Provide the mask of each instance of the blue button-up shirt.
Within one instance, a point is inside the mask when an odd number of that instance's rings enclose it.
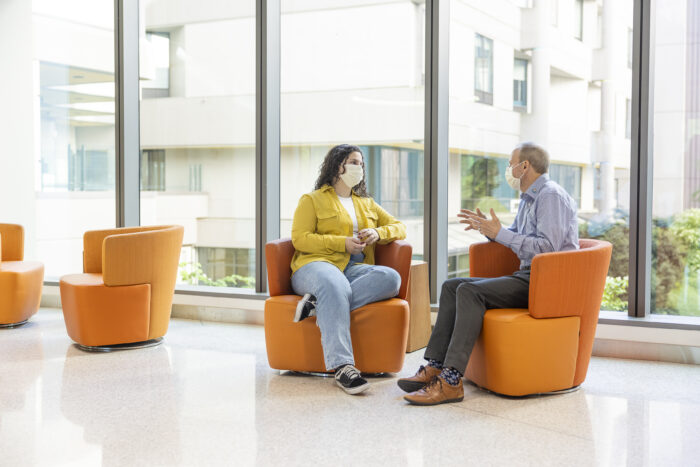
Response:
[[[555,182],[550,180],[548,174],[541,174],[527,190],[521,194],[521,201],[513,225],[507,229],[502,227],[494,240],[508,247],[521,259],[520,268],[525,269],[530,267],[533,257],[540,253],[579,249],[578,234],[577,209],[576,203],[570,195],[559,185]]]

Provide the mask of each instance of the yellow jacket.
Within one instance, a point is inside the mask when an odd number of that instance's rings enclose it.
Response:
[[[291,267],[293,273],[303,266],[314,261],[323,261],[331,263],[343,271],[349,262],[350,255],[345,248],[345,238],[353,236],[353,224],[350,216],[341,203],[333,187],[329,185],[325,185],[319,189],[302,196],[294,215],[292,229],[292,241],[296,251],[292,260]],[[353,191],[352,196],[358,223],[358,229],[375,228],[379,235],[379,244],[386,244],[406,237],[406,226],[382,209],[372,198],[359,197]],[[366,264],[374,264],[374,245],[369,245],[364,250]]]

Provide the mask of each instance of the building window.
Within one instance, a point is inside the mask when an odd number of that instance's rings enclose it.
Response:
[[[457,253],[455,254],[450,254],[448,257],[448,279],[462,277],[469,277],[469,253]]]
[[[144,79],[142,86],[142,99],[169,97],[170,93],[170,37],[169,33],[146,32],[146,44],[142,43],[148,51],[151,66],[145,70],[146,79]]]
[[[477,102],[493,105],[493,40],[480,35],[476,33],[475,58],[475,97]]]
[[[141,191],[165,191],[165,150],[143,150],[141,158]]]
[[[424,166],[422,150],[377,146],[363,146],[361,148],[365,156],[367,171],[367,182],[369,191],[377,202],[386,210],[397,218],[419,218],[423,216],[423,174]]]
[[[627,47],[628,45],[627,61],[627,65],[630,70],[633,66],[633,30],[630,28],[628,28],[628,40]]]
[[[514,99],[513,104],[515,110],[522,111],[526,111],[527,107],[527,83],[528,61],[523,59],[516,58],[514,61],[514,69],[513,92]]]
[[[574,34],[575,38],[582,41],[583,39],[583,8],[584,4],[583,0],[575,0],[574,9]]]
[[[220,286],[244,288],[254,288],[255,272],[255,250],[243,248],[225,248],[197,247],[196,252],[200,270],[197,279],[198,285]]]
[[[581,206],[581,180],[582,170],[580,166],[567,165],[561,164],[550,164],[549,173],[551,180],[555,181],[568,192],[573,199],[577,202],[578,206]]]
[[[202,192],[202,164],[190,164],[189,169],[189,192]]]

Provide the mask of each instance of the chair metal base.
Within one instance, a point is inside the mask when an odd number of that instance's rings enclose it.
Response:
[[[535,397],[566,394],[575,392],[582,388],[580,385],[569,388],[556,391],[528,394],[520,396],[516,396],[499,393],[478,385],[471,380],[465,379],[465,381],[480,389],[504,398],[517,399],[531,398]]]
[[[108,352],[124,350],[139,349],[157,346],[163,342],[163,336],[158,338],[139,342],[101,346],[89,346],[76,343],[75,345],[82,350],[90,352]]]
[[[4,328],[9,329],[21,326],[25,324],[29,321],[27,318],[26,320],[15,323],[0,324],[0,328]]]
[[[310,372],[304,371],[288,370],[295,374],[310,376],[324,377],[328,378],[329,377],[334,377],[334,372]],[[384,373],[366,373],[362,372],[361,375],[371,377],[380,377],[385,376],[389,373],[382,372]]]

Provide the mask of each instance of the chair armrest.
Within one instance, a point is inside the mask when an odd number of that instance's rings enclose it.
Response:
[[[412,247],[408,242],[401,240],[397,240],[383,245],[377,244],[375,248],[375,264],[390,267],[396,270],[399,274],[401,278],[401,284],[397,298],[406,299],[408,286],[409,282],[412,253]]]
[[[471,277],[491,278],[511,275],[520,268],[520,261],[513,251],[509,248],[496,242],[483,242],[472,244],[469,249],[469,271]]]
[[[105,286],[115,286],[151,283],[157,278],[166,278],[170,280],[171,276],[177,274],[178,263],[184,230],[182,226],[161,226],[133,232],[127,232],[128,229],[121,230],[118,234],[108,236],[104,239],[102,256],[103,260],[102,269],[103,279]],[[176,277],[172,277],[174,285]]]
[[[269,242],[265,246],[265,253],[267,269],[268,283],[268,289],[270,296],[289,295],[295,295],[291,285],[291,262],[295,252],[294,247],[290,238],[283,238]]]
[[[532,262],[529,295],[529,313],[535,318],[551,318],[569,316],[582,316],[587,313],[599,311],[612,251],[612,245],[608,242],[603,241],[581,240],[582,249],[540,254],[535,256]]]
[[[24,258],[24,229],[21,225],[13,224],[0,224],[0,234],[2,242],[0,245],[0,260],[7,261],[22,261]]]

